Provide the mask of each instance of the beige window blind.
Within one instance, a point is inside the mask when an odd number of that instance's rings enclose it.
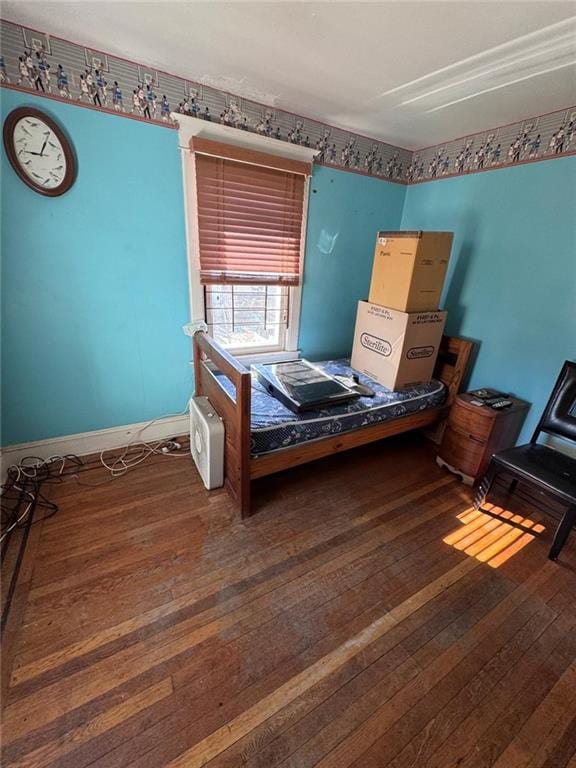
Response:
[[[258,284],[297,285],[300,281],[306,177],[312,172],[310,164],[282,158],[195,137],[190,144],[195,156],[197,199],[200,279],[203,284]]]

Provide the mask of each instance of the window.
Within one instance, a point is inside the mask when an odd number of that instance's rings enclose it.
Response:
[[[286,349],[286,335],[288,327],[289,303],[289,290],[287,286],[246,284],[210,284],[205,286],[205,317],[209,332],[221,345],[234,352],[282,351]]]
[[[255,354],[296,350],[308,183],[311,164],[194,137],[191,142],[193,175],[194,259],[191,268],[192,303],[196,317],[201,303],[208,330],[224,347],[237,354]]]

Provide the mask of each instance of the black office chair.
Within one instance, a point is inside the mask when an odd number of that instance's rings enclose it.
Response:
[[[538,443],[538,438],[541,432],[569,441],[576,446],[576,363],[566,361],[555,385],[550,398],[529,444],[515,447],[493,455],[486,474],[479,488],[474,506],[481,511],[487,496],[498,473],[504,471],[515,476],[509,488],[512,493],[520,479],[535,485],[566,503],[568,507],[557,529],[549,554],[550,560],[557,560],[559,554],[576,522],[576,460],[562,452]]]

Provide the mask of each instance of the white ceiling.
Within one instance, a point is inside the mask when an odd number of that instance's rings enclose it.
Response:
[[[470,1],[322,2],[81,2],[6,0],[2,4],[2,17],[78,42],[276,106],[410,148],[421,147],[576,104],[576,2]]]

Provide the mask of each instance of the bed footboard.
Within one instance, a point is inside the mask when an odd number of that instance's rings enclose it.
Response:
[[[222,348],[204,332],[200,331],[194,335],[194,360],[195,394],[208,397],[213,407],[223,420],[225,427],[225,452],[224,463],[225,485],[240,509],[243,516],[250,514],[250,469],[251,375],[248,369]],[[225,376],[234,386],[236,394],[232,395],[223,388],[216,371]]]

